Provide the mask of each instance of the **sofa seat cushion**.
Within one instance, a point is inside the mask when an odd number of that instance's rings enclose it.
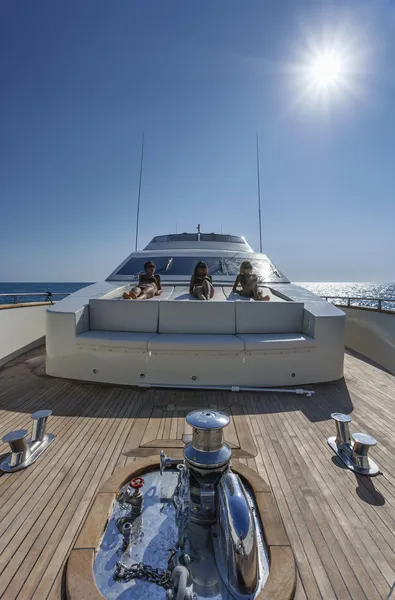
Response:
[[[156,334],[152,333],[138,333],[97,330],[93,331],[91,330],[77,336],[77,345],[81,347],[91,347],[120,348],[131,349],[145,352],[149,349],[147,347],[148,341]]]
[[[173,291],[169,298],[170,300],[175,301],[183,301],[202,302],[189,293],[189,286],[176,286]],[[214,286],[214,296],[210,300],[210,302],[226,301],[227,299],[221,286]]]
[[[228,335],[235,334],[235,304],[226,301],[222,302],[202,301],[180,302],[171,300],[158,303],[159,307],[159,333],[168,334],[217,334]]]
[[[315,346],[316,342],[314,338],[300,333],[289,333],[287,334],[246,334],[237,336],[244,342],[246,352],[266,352],[274,350],[287,350],[311,348]]]
[[[128,300],[118,301],[110,299],[91,299],[89,302],[90,330],[111,331],[145,333],[156,333],[158,325],[159,306],[159,302],[143,300]]]
[[[225,296],[228,301],[245,302],[257,302],[252,298],[241,296],[238,292],[233,292],[233,288],[228,286],[223,286],[223,292]],[[268,295],[271,302],[286,302],[286,300],[274,294],[270,288],[263,286],[259,286],[259,290],[264,296]]]
[[[304,304],[293,302],[263,302],[239,302],[231,303],[235,306],[236,312],[236,334],[259,334],[298,333],[303,331],[303,326]]]
[[[213,335],[191,334],[158,334],[150,339],[148,343],[148,350],[155,352],[169,352],[173,351],[182,352],[190,352],[235,353],[242,353],[244,350],[244,342],[235,335]]]

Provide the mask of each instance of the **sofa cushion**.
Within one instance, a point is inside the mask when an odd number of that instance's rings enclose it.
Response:
[[[156,334],[148,333],[139,333],[95,330],[97,331],[89,331],[77,336],[77,346],[91,346],[135,349],[141,351],[147,351],[147,343]]]
[[[159,302],[149,301],[128,300],[120,301],[108,299],[91,299],[89,302],[90,330],[112,331],[156,333],[158,325]]]
[[[168,352],[172,351],[185,352],[207,352],[236,353],[244,351],[244,342],[234,335],[212,335],[190,334],[158,334],[150,339],[148,343],[148,350],[153,352],[158,351],[164,351]]]
[[[313,347],[317,344],[314,338],[299,333],[293,334],[286,333],[288,334],[253,334],[237,335],[244,342],[246,352],[267,352],[273,350],[300,349]]]
[[[303,303],[289,302],[236,302],[231,304],[235,306],[236,314],[236,334],[278,333],[298,333],[303,331],[303,317],[304,307]]]
[[[241,296],[238,292],[233,292],[233,288],[228,286],[223,286],[223,292],[225,296],[228,301],[247,302],[255,302],[254,298],[245,297]],[[269,287],[259,286],[259,290],[264,296],[268,295],[270,297],[270,301],[275,302],[286,302],[286,300],[280,297],[273,293],[273,292]]]
[[[235,334],[235,304],[228,302],[196,301],[186,302],[170,301],[159,302],[159,333],[222,334]]]
[[[173,291],[169,299],[177,301],[185,301],[202,302],[189,293],[189,286],[176,286]],[[214,286],[214,296],[210,300],[210,302],[223,301],[227,299],[221,286]]]

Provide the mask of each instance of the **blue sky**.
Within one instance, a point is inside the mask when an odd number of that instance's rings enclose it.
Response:
[[[395,5],[388,0],[338,2],[237,0],[169,1],[97,0],[0,1],[0,281],[91,281],[105,278],[134,247],[141,136],[146,135],[139,246],[143,247],[155,234],[192,230],[201,222],[202,230],[244,234],[254,248],[259,249],[256,182],[255,134],[259,131],[264,251],[293,281],[395,281],[394,114]],[[329,48],[341,56],[342,83],[312,92],[306,74],[313,58]]]

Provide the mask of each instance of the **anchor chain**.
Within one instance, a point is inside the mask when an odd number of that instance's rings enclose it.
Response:
[[[171,566],[172,559],[176,553],[176,549],[169,549],[170,555],[168,559],[168,565],[166,569],[155,568],[147,564],[141,563],[135,563],[128,567],[121,562],[117,562],[114,574],[114,580],[120,580],[129,581],[132,579],[140,579],[148,581],[166,589],[171,589],[172,587],[171,577],[173,568]]]

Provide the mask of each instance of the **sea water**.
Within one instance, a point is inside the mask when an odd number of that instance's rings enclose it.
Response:
[[[340,297],[365,298],[383,298],[395,301],[395,283],[339,282],[303,282],[296,284],[304,287],[318,295],[326,297],[330,296],[337,298],[340,302]],[[13,303],[13,297],[1,296],[1,293],[18,293],[18,302],[24,302],[31,301],[35,302],[44,300],[45,296],[40,295],[27,297],[23,297],[23,293],[46,293],[47,291],[68,294],[91,284],[78,282],[76,283],[59,282],[45,283],[20,283],[0,283],[0,304],[4,304]],[[352,305],[377,306],[377,302],[352,300]],[[395,310],[395,302],[390,303],[382,302],[382,308],[391,310]],[[64,296],[56,296],[56,300],[60,299]]]

